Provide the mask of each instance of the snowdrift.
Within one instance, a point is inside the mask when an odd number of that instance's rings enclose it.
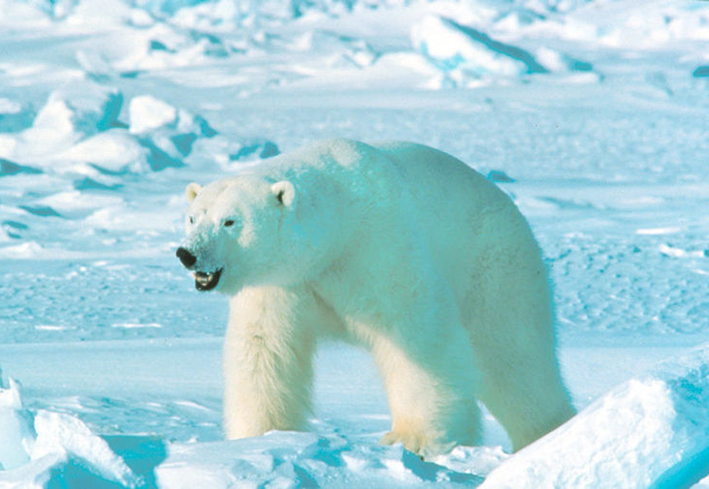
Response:
[[[95,434],[78,418],[62,413],[41,410],[35,414],[23,408],[18,383],[12,379],[0,380],[0,485],[11,487],[93,487],[108,483],[116,483],[123,487],[135,487],[143,483],[143,479],[135,475],[122,458],[116,455],[105,440]]]
[[[524,487],[547,488],[562,487],[585,488],[611,487],[636,488],[669,488],[690,487],[709,474],[709,345],[705,345],[685,357],[663,363],[652,372],[617,387],[558,429],[516,454],[493,471],[481,487],[486,488],[515,488]]]
[[[228,442],[167,442],[151,435],[99,436],[75,416],[47,410],[32,412],[23,407],[17,382],[6,379],[0,393],[0,464],[0,483],[24,483],[38,487],[52,487],[56,484],[89,483],[114,483],[126,487],[141,487],[186,488],[206,484],[213,488],[227,488],[234,484],[339,487],[423,487],[436,483],[436,487],[479,486],[487,488],[622,487],[633,488],[690,487],[709,474],[709,343],[680,358],[664,362],[650,372],[619,385],[560,428],[511,457],[496,447],[459,447],[447,455],[426,462],[400,447],[378,446],[371,438],[335,433],[301,433],[273,432],[261,437]]]

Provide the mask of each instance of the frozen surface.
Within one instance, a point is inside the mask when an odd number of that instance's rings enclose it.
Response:
[[[35,457],[28,463],[0,474],[0,480],[23,480],[31,472],[35,478],[92,478],[157,481],[163,487],[192,487],[200,479],[214,487],[227,487],[233,483],[253,484],[297,482],[332,487],[439,487],[474,486],[508,458],[509,443],[497,422],[486,415],[484,447],[457,447],[450,454],[425,462],[398,447],[381,447],[375,442],[388,430],[389,418],[383,390],[371,359],[361,350],[330,343],[321,346],[316,367],[315,410],[311,433],[274,432],[265,437],[231,442],[221,441],[220,414],[220,342],[219,338],[192,339],[15,344],[0,347],[8,374],[24,379],[28,387],[22,390],[22,408],[14,408],[15,417],[23,422],[30,441],[44,437],[53,457]],[[680,347],[590,347],[585,345],[565,347],[560,358],[577,407],[585,408],[611,388],[641,374],[662,359],[679,357],[688,349]],[[683,388],[685,409],[673,419],[679,424],[706,418],[706,406],[689,395],[706,381],[698,356],[694,362],[680,361],[669,372],[687,379]],[[634,387],[635,397],[615,393],[613,407],[600,412],[614,419],[628,409],[625,419],[643,412],[659,413],[654,426],[672,416],[657,403],[664,398]],[[600,435],[579,417],[574,438],[562,438],[551,449],[560,449]],[[694,440],[697,448],[706,436],[701,430],[680,432],[676,439]],[[598,417],[597,403],[580,416]],[[610,448],[619,439],[605,431]],[[651,429],[645,441],[662,439]],[[37,453],[25,451],[15,443],[15,454]],[[122,458],[131,470],[132,479],[117,457]],[[570,461],[579,460],[584,452],[579,450]],[[91,457],[83,454],[91,446]]]
[[[497,468],[480,487],[501,488],[532,487],[559,487],[592,488],[606,486],[629,488],[666,487],[689,487],[709,473],[709,418],[707,414],[709,402],[709,344],[683,357],[666,362],[649,373],[629,381],[613,389],[563,426],[520,452]]]
[[[607,453],[587,441],[589,420],[609,421],[648,412],[654,426],[636,430],[623,451],[635,469],[648,462],[660,471],[662,457],[685,442],[683,454],[699,453],[706,447],[706,430],[685,437],[684,423],[707,420],[689,394],[704,395],[705,378],[678,369],[641,374],[659,362],[709,340],[708,174],[709,135],[709,4],[702,2],[539,1],[341,0],[251,2],[232,0],[0,0],[0,364],[5,370],[0,395],[0,485],[51,486],[82,483],[179,487],[197,483],[328,487],[475,486],[503,462],[495,477],[513,477],[528,455],[510,457],[504,431],[488,416],[484,447],[459,447],[443,458],[422,462],[396,447],[379,447],[375,441],[388,429],[389,415],[377,373],[364,352],[334,345],[321,346],[312,434],[279,433],[240,442],[221,442],[220,340],[227,320],[223,297],[199,294],[172,254],[182,235],[183,187],[192,181],[206,182],[316,139],[338,136],[364,140],[403,139],[432,145],[461,158],[507,190],[527,216],[543,248],[555,287],[561,360],[576,406],[584,409],[601,397],[615,412],[594,406],[554,439],[554,449],[570,451],[569,465],[557,464],[548,473],[569,474],[573,463]],[[689,456],[680,454],[668,474],[682,474]],[[543,450],[527,451],[544,463]],[[687,378],[686,389],[671,380]],[[642,435],[647,451],[637,449]]]

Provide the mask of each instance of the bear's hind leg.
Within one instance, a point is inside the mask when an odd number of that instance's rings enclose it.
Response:
[[[552,353],[531,358],[523,352],[516,352],[513,348],[511,354],[522,367],[513,372],[503,368],[490,367],[488,362],[485,381],[481,390],[480,397],[494,416],[503,426],[509,435],[514,453],[518,451],[559,426],[576,414],[567,392],[562,383],[557,365],[552,359]]]
[[[224,346],[224,419],[227,438],[234,439],[260,435],[271,430],[300,430],[306,427],[308,415],[311,409],[312,359],[315,347],[316,322],[322,320],[320,310],[313,296],[304,290],[291,290],[275,287],[256,287],[243,290],[230,301],[230,318]]]

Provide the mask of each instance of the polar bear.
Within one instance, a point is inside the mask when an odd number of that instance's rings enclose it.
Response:
[[[224,349],[224,416],[226,435],[231,439],[261,435],[270,430],[304,430],[311,406],[312,359],[318,338],[335,337],[363,345],[370,351],[382,375],[392,418],[392,430],[381,439],[384,444],[402,443],[409,450],[426,457],[444,452],[458,444],[473,445],[480,441],[480,399],[508,432],[515,452],[561,424],[575,414],[561,377],[556,357],[550,289],[540,250],[525,219],[504,192],[465,164],[447,154],[425,146],[402,142],[371,144],[339,139],[317,143],[290,154],[283,154],[203,187],[194,183],[187,187],[186,237],[176,255],[194,273],[196,289],[220,291],[230,297],[230,314]]]

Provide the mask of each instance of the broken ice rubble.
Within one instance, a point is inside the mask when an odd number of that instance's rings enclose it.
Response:
[[[561,427],[518,453],[493,471],[481,487],[490,488],[510,488],[527,487],[546,488],[559,487],[592,488],[602,487],[645,488],[651,487],[664,488],[690,487],[709,474],[709,343],[682,358],[662,363],[652,372],[618,386]]]

